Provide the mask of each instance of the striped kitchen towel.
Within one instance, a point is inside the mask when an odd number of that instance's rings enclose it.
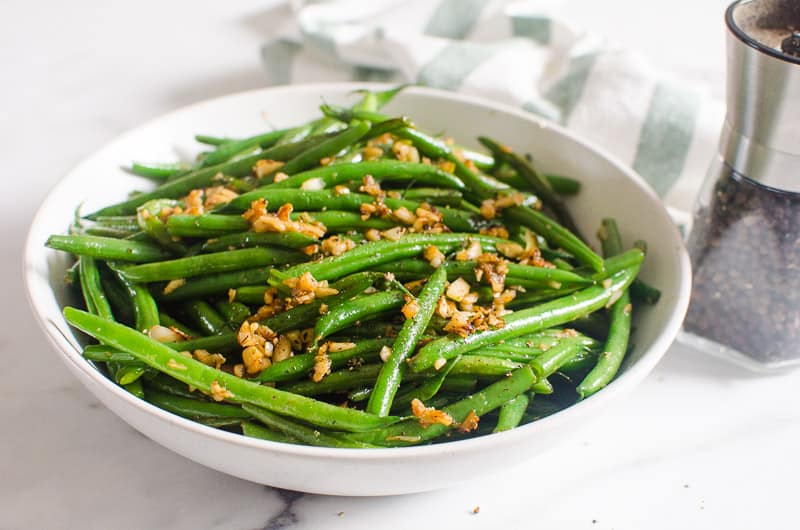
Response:
[[[472,94],[519,107],[573,129],[636,169],[671,208],[689,212],[716,145],[723,116],[723,106],[697,89],[653,69],[635,52],[611,48],[599,36],[572,26],[562,5],[558,1],[460,0],[292,0],[293,22],[279,37],[263,46],[262,58],[272,84],[350,80],[413,83]]]

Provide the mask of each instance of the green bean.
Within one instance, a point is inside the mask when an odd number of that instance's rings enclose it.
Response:
[[[264,408],[247,404],[242,405],[242,409],[270,428],[278,431],[293,439],[309,445],[344,448],[368,448],[373,446],[369,444],[347,439],[331,433],[324,433],[320,431],[292,421]]]
[[[135,328],[146,335],[153,326],[159,325],[158,306],[150,293],[145,287],[132,282],[123,277],[119,272],[115,271],[120,282],[127,292],[132,304],[135,322]],[[114,377],[118,384],[124,386],[134,382],[147,372],[144,363],[136,362],[127,365],[115,371]]]
[[[163,409],[183,417],[192,419],[207,418],[227,418],[248,419],[252,416],[237,406],[226,404],[204,401],[166,393],[150,389],[146,389],[145,393],[147,401]]]
[[[351,409],[343,408],[301,396],[294,395],[236,377],[182,356],[170,348],[147,337],[127,327],[67,306],[64,310],[64,317],[71,325],[109,345],[129,353],[156,369],[205,392],[212,392],[215,388],[218,394],[241,403],[251,404],[325,428],[354,432],[383,428],[397,421],[396,417],[381,417]]]
[[[461,356],[460,360],[454,367],[450,373],[454,375],[474,375],[486,377],[497,377],[506,375],[524,366],[524,363],[519,363],[505,359],[495,357],[483,356],[478,353],[469,352],[471,354]],[[530,368],[541,370],[532,363]]]
[[[372,228],[380,230],[384,230],[396,226],[395,222],[387,218],[372,217],[366,220],[362,219],[361,215],[355,212],[329,210],[329,211],[304,212],[291,214],[291,220],[302,220],[307,217],[324,225],[328,233],[340,233],[355,230],[363,230]]]
[[[581,340],[577,339],[563,339],[559,343],[548,349],[538,354],[533,362],[531,363],[532,367],[538,366],[540,371],[538,375],[545,378],[548,377],[557,371],[585,348]]]
[[[638,278],[631,284],[629,290],[631,297],[636,301],[645,303],[649,305],[655,305],[659,300],[661,296],[661,291]]]
[[[296,306],[284,312],[269,318],[263,322],[277,332],[280,332],[308,325],[319,319],[322,306],[326,305],[329,309],[339,307],[374,284],[376,278],[374,273],[357,273],[344,278],[332,284],[331,287],[338,290],[339,294],[327,297],[316,298],[309,303]]]
[[[517,280],[527,280],[544,284],[558,284],[562,283],[582,285],[592,283],[592,280],[575,273],[558,269],[531,266],[507,262],[508,271],[505,282],[510,285],[518,285]],[[429,276],[435,269],[423,260],[413,260],[405,259],[400,261],[379,265],[372,269],[387,272],[401,273],[411,272],[423,277]],[[446,265],[448,279],[454,279],[460,277],[474,280],[478,265],[477,261],[450,261]]]
[[[179,202],[171,199],[156,199],[145,203],[138,208],[136,218],[138,226],[149,236],[164,247],[179,254],[186,254],[186,247],[178,241],[168,230],[166,225],[161,219],[159,215],[165,208],[173,208],[179,206]]]
[[[392,412],[406,410],[414,399],[418,399],[429,405],[431,399],[436,398],[440,390],[458,393],[467,393],[473,391],[477,385],[478,381],[477,377],[465,376],[441,377],[447,374],[437,374],[437,375],[423,382],[419,385],[406,390],[401,389],[396,395],[393,401]]]
[[[366,175],[370,175],[377,181],[388,180],[400,182],[407,182],[411,181],[422,184],[455,189],[463,189],[463,183],[456,177],[431,165],[420,163],[412,163],[393,160],[380,160],[346,164],[341,164],[319,168],[295,174],[284,180],[270,185],[275,188],[292,188],[315,189],[329,188],[352,181],[361,181]]]
[[[167,229],[172,236],[185,237],[211,237],[250,230],[250,223],[240,216],[219,215],[215,214],[194,215],[178,214],[169,216],[167,223]]]
[[[501,405],[499,413],[498,420],[493,432],[502,432],[516,428],[522,420],[529,403],[529,399],[525,394],[521,394]]]
[[[286,382],[296,380],[305,376],[313,369],[315,362],[315,355],[311,353],[297,355],[273,364],[258,374],[257,380],[264,382]],[[369,339],[358,341],[354,347],[338,351],[328,353],[328,357],[331,363],[331,369],[335,370],[344,366],[352,359],[362,358],[366,361],[377,359],[377,354],[383,346],[387,346],[392,343],[392,339]]]
[[[463,198],[463,194],[459,191],[454,189],[445,189],[429,187],[417,187],[404,190],[400,192],[404,199],[413,201],[426,202],[430,204],[435,205],[458,207]]]
[[[160,373],[155,376],[147,379],[147,385],[148,389],[152,388],[162,393],[183,397],[196,400],[211,402],[211,398],[184,383],[173,378],[165,374]]]
[[[552,174],[544,174],[544,178],[548,181],[553,190],[560,195],[569,196],[577,195],[581,189],[581,183],[577,180],[565,176]]]
[[[133,308],[127,293],[116,279],[116,275],[107,271],[103,271],[100,275],[100,279],[101,285],[111,305],[115,320],[126,323],[131,323],[134,321]]]
[[[608,287],[592,286],[567,296],[533,307],[519,311],[505,317],[504,327],[473,334],[466,337],[444,337],[430,342],[424,346],[410,362],[411,369],[418,372],[430,368],[440,359],[446,360],[461,354],[505,339],[512,338],[569,322],[580,316],[602,308],[609,300],[628,287],[639,267],[623,271],[612,277]]]
[[[185,283],[166,294],[159,292],[157,296],[159,300],[168,301],[185,300],[215,294],[226,293],[228,289],[246,285],[256,285],[265,283],[270,275],[272,267],[260,267],[241,271],[213,274],[187,279]]]
[[[571,215],[561,199],[553,190],[548,180],[541,175],[522,157],[515,153],[507,147],[501,145],[486,137],[480,137],[479,141],[492,152],[495,159],[504,161],[516,170],[530,186],[534,193],[542,200],[544,204],[550,207],[556,215],[563,226],[581,239],[580,232]]]
[[[328,137],[324,135],[292,143],[274,146],[259,153],[235,159],[213,166],[197,169],[169,181],[149,192],[139,194],[129,199],[102,209],[87,216],[88,220],[100,216],[134,214],[137,207],[150,200],[164,198],[178,198],[189,193],[193,189],[208,187],[214,184],[216,176],[220,174],[236,177],[243,177],[250,174],[254,165],[260,160],[265,159],[280,161],[286,161],[311,148],[326,141]]]
[[[103,226],[99,225],[85,227],[82,231],[74,233],[73,235],[84,235],[104,237],[119,239],[125,239],[135,234],[141,232],[137,229],[136,231],[131,231],[118,228]]]
[[[175,319],[168,314],[161,310],[160,309],[159,316],[160,324],[166,327],[173,328],[177,329],[180,332],[189,337],[195,337],[199,335],[197,331],[187,326],[181,322]]]
[[[401,307],[405,302],[405,294],[399,291],[390,290],[362,296],[350,301],[345,302],[330,309],[317,320],[314,329],[314,341],[309,351],[314,351],[320,340],[336,332],[346,328],[360,321],[364,321],[376,318],[385,313]]]
[[[212,136],[211,135],[197,134],[194,138],[198,143],[202,143],[208,145],[215,146],[219,146],[229,142],[237,141],[231,138]]]
[[[314,243],[315,239],[299,232],[265,233],[250,232],[246,232],[229,234],[210,239],[200,247],[200,253],[209,253],[218,252],[240,248],[267,247],[273,246],[294,249],[300,249]]]
[[[455,174],[463,183],[466,187],[475,193],[481,198],[487,198],[494,195],[498,189],[505,188],[505,184],[478,175],[469,169],[453,152],[444,142],[429,136],[411,127],[405,127],[394,131],[398,136],[410,140],[421,153],[431,158],[442,158],[451,162],[455,165]],[[344,109],[323,105],[322,110],[329,115],[334,115],[341,119],[349,115],[351,119],[366,119],[377,123],[389,119],[389,117],[378,113]]]
[[[215,335],[227,330],[228,326],[226,320],[209,304],[202,300],[193,300],[183,304],[183,309],[187,317],[200,329],[207,335]]]
[[[314,300],[309,303],[296,306],[288,310],[261,321],[261,323],[267,326],[275,332],[279,333],[309,325],[319,316],[320,306],[324,303],[335,305],[362,292],[374,282],[374,275],[370,273],[362,273],[346,277],[332,285],[341,291],[339,295]],[[221,333],[220,335],[200,338],[183,342],[167,343],[170,347],[180,350],[187,350],[204,349],[212,351],[226,350],[237,346],[237,333]]]
[[[130,169],[130,172],[137,175],[162,181],[174,176],[174,175],[185,172],[190,169],[189,165],[185,163],[153,164],[149,164],[137,162],[133,162]]]
[[[366,408],[367,411],[381,416],[389,415],[394,398],[400,385],[408,356],[414,351],[423,332],[428,325],[438,302],[444,291],[447,275],[446,269],[442,267],[434,272],[422,290],[416,302],[417,310],[413,316],[405,321],[392,347],[392,351],[382,367],[375,382],[373,391]]]
[[[87,307],[91,312],[108,320],[114,320],[114,316],[110,304],[101,284],[100,274],[95,259],[88,256],[80,257],[79,266],[80,284]]]
[[[335,154],[349,145],[358,141],[369,131],[371,125],[367,122],[359,122],[344,130],[327,140],[298,154],[281,167],[281,171],[289,175],[293,175],[314,166],[318,164],[321,159]]]
[[[510,400],[527,391],[538,380],[529,366],[525,366],[513,372],[509,377],[503,378],[474,394],[441,409],[450,415],[456,423],[462,422],[471,411],[479,416],[488,413]],[[388,445],[411,445],[433,439],[446,433],[451,428],[440,424],[435,424],[424,427],[415,419],[410,419],[388,427],[346,436],[351,439],[377,444]]]
[[[368,364],[333,372],[318,382],[307,380],[291,382],[279,388],[295,394],[309,396],[314,396],[344,392],[372,383],[378,375],[382,364]],[[409,381],[415,381],[428,379],[430,374],[409,374]],[[458,378],[464,375],[470,376],[475,374],[464,373],[452,376]],[[473,377],[468,377],[471,381]]]
[[[240,302],[223,300],[215,303],[215,307],[220,314],[225,318],[229,327],[234,330],[238,330],[241,325],[251,314],[250,310],[247,306]]]
[[[217,352],[230,350],[238,345],[236,335],[236,333],[230,332],[224,332],[219,334],[202,337],[198,337],[183,341],[171,342],[163,343],[167,346],[177,351],[207,350],[211,352]]]
[[[604,387],[614,378],[626,355],[630,333],[632,307],[630,301],[630,295],[626,289],[610,308],[610,323],[603,353],[598,357],[597,365],[586,376],[576,389],[582,400]],[[623,248],[621,237],[614,219],[603,219],[600,233],[603,253],[608,256],[621,254]]]
[[[51,235],[45,245],[54,249],[68,252],[72,254],[106,260],[115,260],[133,262],[148,262],[166,259],[170,257],[169,253],[156,245],[149,243],[129,241],[106,237],[83,235]]]
[[[275,442],[295,444],[300,443],[296,438],[287,435],[281,432],[253,423],[246,421],[241,422],[242,434],[248,437]]]
[[[290,251],[282,249],[254,248],[250,248],[217,253],[205,254],[165,261],[129,266],[120,269],[122,273],[127,279],[137,282],[151,282],[187,278],[208,274],[236,271],[262,266],[284,263],[294,255]]]
[[[266,187],[236,198],[219,210],[223,212],[242,212],[249,208],[253,200],[266,199],[268,211],[276,211],[283,205],[288,203],[292,205],[296,211],[319,210],[325,209],[330,210],[359,211],[362,205],[375,203],[376,198],[369,195],[360,193],[351,193],[341,194],[331,190],[319,190],[309,191],[290,188],[286,189],[275,189]],[[476,216],[463,211],[446,208],[440,210],[445,224],[453,231],[470,231],[475,229],[478,220]],[[396,199],[388,197],[383,199],[385,205],[394,210],[403,207],[414,213],[421,203],[405,199]]]
[[[87,345],[84,349],[81,355],[87,360],[97,362],[106,362],[129,363],[135,361],[136,358],[126,353],[115,350],[103,345]]]
[[[510,219],[530,228],[554,245],[559,246],[573,255],[580,261],[592,267],[595,271],[603,272],[603,260],[582,241],[576,235],[543,214],[525,206],[517,206],[503,210],[504,216]]]
[[[211,186],[216,175],[220,173],[236,176],[243,176],[249,174],[253,166],[264,155],[256,154],[247,157],[217,165],[192,171],[166,183],[152,191],[140,194],[119,203],[103,208],[86,217],[90,219],[105,215],[122,215],[135,213],[137,207],[153,199],[170,198],[177,198],[188,193],[193,189]]]
[[[144,389],[141,383],[141,380],[138,379],[130,383],[123,385],[123,387],[127,391],[140,399],[145,399],[145,394]]]
[[[262,305],[264,302],[264,296],[268,288],[269,287],[257,286],[243,286],[233,289],[234,292],[233,297],[234,301],[249,305]]]
[[[310,272],[316,280],[332,280],[351,273],[360,271],[380,264],[394,261],[420,254],[430,245],[435,245],[444,253],[461,246],[470,239],[491,245],[505,241],[500,239],[473,234],[453,233],[444,234],[414,234],[405,236],[396,241],[375,241],[357,247],[339,256],[328,257],[314,263],[304,263],[291,267],[284,271],[286,277],[294,277],[299,276],[305,272]]]
[[[248,149],[259,147],[263,149],[270,147],[276,143],[279,139],[285,135],[288,130],[284,129],[282,130],[277,130],[237,140],[228,141],[221,145],[215,150],[206,154],[203,158],[200,167],[204,167],[213,166],[227,161],[239,153]]]
[[[415,399],[427,402],[438,394],[456,363],[460,361],[460,356],[451,360],[435,375],[422,381],[421,384],[414,386],[407,386],[405,390],[401,390],[400,381],[399,376],[397,379],[398,384],[391,396],[391,404],[389,411],[394,410],[396,411],[406,407]],[[386,391],[379,388],[381,379],[385,370],[381,368],[375,383],[370,392],[370,401],[381,398],[371,398],[377,392]],[[470,383],[474,379],[474,383],[477,384],[477,378],[470,378]],[[466,391],[471,391],[474,386],[470,386]],[[460,378],[453,378],[459,381]],[[392,384],[391,380],[388,384]],[[367,408],[369,412],[369,405]]]

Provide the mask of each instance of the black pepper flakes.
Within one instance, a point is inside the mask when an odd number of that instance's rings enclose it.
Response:
[[[698,209],[688,243],[694,271],[694,286],[685,325],[687,331],[733,349],[765,365],[780,363],[800,358],[800,350],[797,346],[800,335],[800,193],[786,192],[767,187],[731,171],[721,177],[714,186],[709,203]]]

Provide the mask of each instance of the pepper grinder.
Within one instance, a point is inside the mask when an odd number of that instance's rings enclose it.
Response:
[[[683,340],[704,351],[725,357],[758,371],[776,370],[800,364],[800,32],[800,3],[795,0],[739,0],[726,10],[727,38],[727,113],[720,140],[718,155],[714,157],[698,198],[688,243],[694,271],[694,282],[690,306],[684,326]]]

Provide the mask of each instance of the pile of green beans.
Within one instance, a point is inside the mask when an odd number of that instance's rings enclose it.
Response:
[[[46,245],[77,257],[67,276],[83,303],[63,310],[68,323],[98,342],[85,345],[84,357],[127,391],[171,413],[210,426],[273,442],[345,448],[378,448],[443,442],[510,430],[592,396],[613,380],[628,353],[634,305],[656,303],[660,292],[636,278],[645,258],[645,242],[625,248],[615,220],[605,218],[598,232],[602,257],[578,231],[568,208],[569,197],[581,191],[578,180],[538,172],[527,159],[492,139],[480,138],[488,153],[473,151],[417,129],[408,117],[380,113],[400,88],[384,92],[364,92],[351,108],[322,105],[320,119],[294,127],[237,138],[199,135],[195,138],[209,149],[190,163],[134,163],[129,170],[154,182],[150,190],[76,219],[66,235],[52,235]]]

